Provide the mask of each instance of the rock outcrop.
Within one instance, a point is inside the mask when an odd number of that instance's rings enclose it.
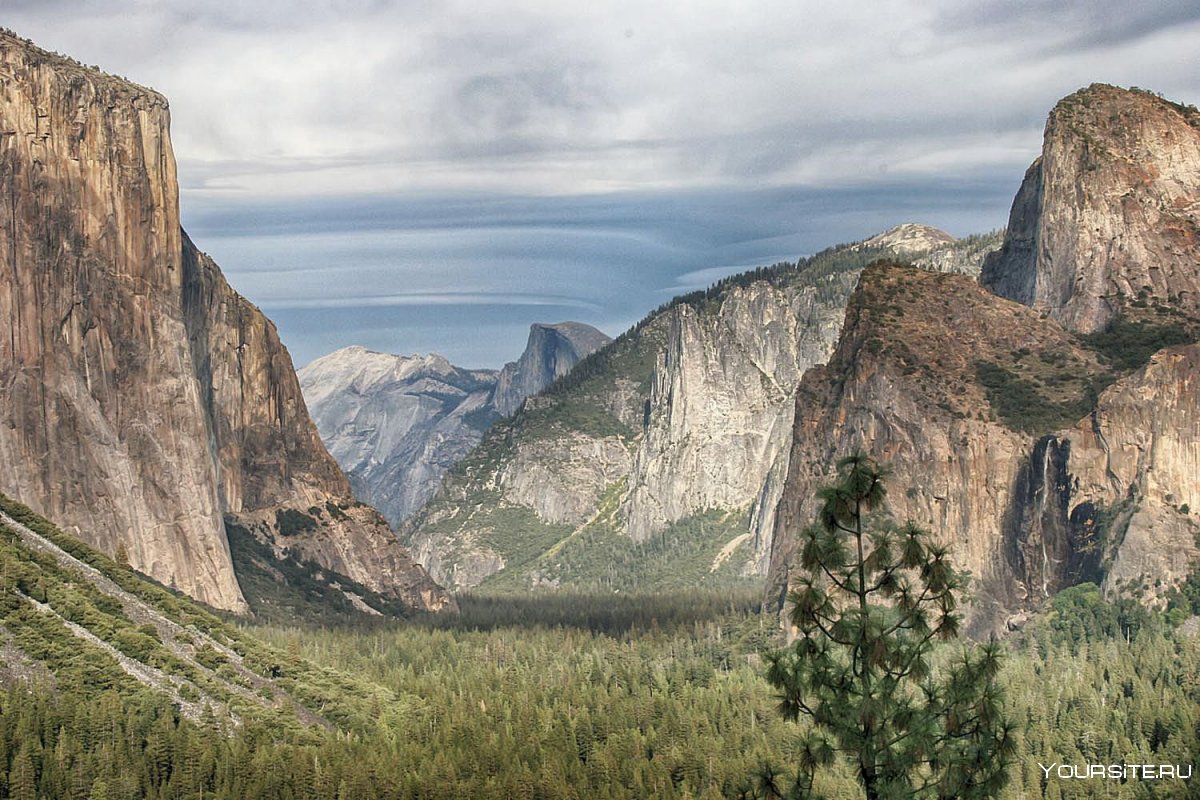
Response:
[[[556,324],[532,324],[525,350],[517,361],[506,364],[498,374],[493,403],[496,410],[501,416],[511,416],[527,398],[534,395],[568,373],[580,360],[612,340],[609,336],[589,325],[569,321]]]
[[[1107,595],[1129,593],[1155,603],[1200,565],[1200,344],[1166,348],[1155,354],[1147,365],[1102,392],[1093,413],[1075,426],[1056,435],[1059,442],[1070,445],[1063,483],[1067,490],[1059,516],[1064,527],[1085,547],[1084,558],[1090,558],[1098,568],[1091,577],[1101,578]]]
[[[458,369],[440,355],[404,357],[349,347],[323,357],[298,371],[302,389],[324,443],[349,477],[356,496],[377,507],[393,526],[401,524],[435,494],[444,474],[476,445],[493,421],[518,409],[525,400],[554,382],[610,337],[583,323],[565,322],[553,325],[533,324],[526,349],[518,360],[498,371]]]
[[[1134,304],[1158,301],[1191,316],[1200,316],[1200,206],[1195,189],[1200,183],[1200,111],[1163,100],[1151,93],[1095,84],[1060,101],[1048,117],[1042,155],[1029,169],[1014,202],[1005,244],[984,266],[982,282],[997,294],[1045,311],[1074,331],[1098,332]]]
[[[981,619],[989,623],[1028,596],[1042,597],[1071,581],[1061,557],[1050,570],[1040,559],[1015,567],[1013,552],[1058,554],[1069,549],[1062,540],[1049,541],[1049,527],[1023,516],[1028,508],[1054,503],[1060,472],[1052,468],[1054,451],[1044,444],[1033,459],[1037,433],[1020,429],[1027,421],[1000,416],[980,365],[987,365],[1037,389],[1024,400],[1042,403],[1031,423],[1051,432],[1072,415],[1059,409],[1072,401],[1079,402],[1106,370],[1097,355],[1079,345],[1068,331],[1026,307],[992,295],[967,277],[932,273],[894,264],[868,268],[847,308],[845,326],[830,364],[807,371],[798,389],[789,470],[777,514],[767,595],[777,599],[787,584],[797,534],[816,514],[816,491],[830,479],[838,457],[861,450],[892,466],[888,504],[898,520],[916,520],[953,548],[956,561],[979,579]],[[1020,490],[1017,475],[1032,469]]]
[[[668,341],[657,362],[648,401],[651,410],[629,474],[629,492],[622,506],[626,534],[641,542],[663,528],[706,508],[736,508],[748,506],[762,487],[772,466],[789,441],[795,387],[805,368],[826,360],[843,314],[837,304],[824,301],[816,287],[777,287],[765,282],[731,289],[714,314],[702,313],[686,303],[670,309]]]
[[[296,546],[309,558],[374,590],[432,609],[453,602],[410,559],[379,518],[368,515],[315,524],[308,537],[284,543],[276,518],[331,503],[351,506],[349,483],[321,444],[304,404],[289,357],[269,320],[228,286],[216,265],[192,245],[180,228],[175,163],[170,143],[168,102],[154,91],[96,72],[2,32],[0,39],[0,167],[5,189],[0,198],[0,323],[7,328],[0,337],[0,489],[111,555],[123,548],[132,566],[219,609],[246,611],[225,535],[225,518],[245,522],[280,549]]]
[[[997,629],[1009,615],[1042,602],[1061,588],[1086,580],[1103,582],[1107,591],[1158,579],[1159,595],[1186,575],[1199,556],[1194,539],[1200,528],[1188,502],[1200,492],[1195,466],[1200,455],[1199,346],[1164,349],[1145,366],[1094,396],[1095,388],[1113,379],[1114,368],[1062,326],[1030,308],[996,297],[963,278],[928,273],[901,266],[877,266],[866,271],[847,311],[846,327],[830,364],[806,372],[798,393],[790,468],[777,513],[768,594],[773,600],[782,596],[794,556],[796,533],[815,518],[817,490],[830,480],[837,457],[861,450],[891,465],[889,506],[896,519],[917,521],[950,546],[957,563],[977,578],[970,628],[978,634]]]
[[[1001,629],[1008,615],[1037,605],[1065,586],[1095,580],[1110,594],[1126,593],[1156,601],[1200,564],[1200,523],[1190,509],[1200,490],[1200,397],[1197,393],[1200,322],[1196,319],[1200,256],[1196,222],[1200,199],[1195,111],[1144,93],[1096,85],[1062,101],[1050,116],[1043,155],[1030,169],[1016,198],[1004,247],[986,260],[979,288],[958,279],[884,265],[864,272],[832,360],[805,374],[797,396],[792,448],[772,545],[767,597],[782,603],[793,564],[796,531],[813,519],[816,490],[831,477],[837,457],[859,449],[891,464],[891,512],[930,528],[976,578],[969,628],[979,634]]]

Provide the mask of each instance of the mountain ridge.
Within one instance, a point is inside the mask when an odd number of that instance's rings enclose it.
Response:
[[[804,367],[824,359],[834,340],[857,270],[888,251],[861,247],[833,248],[798,264],[781,264],[728,278],[711,288],[675,298],[580,363],[570,374],[531,400],[510,420],[500,421],[466,459],[448,473],[440,493],[400,530],[403,538],[438,581],[460,588],[481,583],[505,568],[510,575],[485,583],[516,592],[521,586],[512,568],[525,578],[524,588],[555,585],[598,588],[634,581],[578,568],[592,559],[582,541],[639,571],[635,550],[648,552],[647,570],[670,541],[691,554],[701,541],[706,555],[689,555],[697,581],[743,582],[766,572],[772,515],[770,496],[781,483],[790,425],[792,389]],[[940,267],[977,271],[979,259],[996,238],[972,237],[941,247],[952,253]],[[721,569],[709,572],[719,556]]]

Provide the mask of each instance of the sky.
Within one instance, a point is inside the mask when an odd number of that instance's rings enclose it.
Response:
[[[924,222],[960,236],[1002,227],[1024,170],[1039,153],[1045,117],[1058,99],[1094,81],[1149,88],[1179,102],[1200,103],[1200,6],[1193,1],[911,0],[829,3],[794,0],[656,2],[300,0],[2,0],[0,23],[40,45],[162,91],[170,100],[183,223],[196,244],[216,259],[233,285],[274,319],[298,366],[350,343],[403,354],[437,351],[467,367],[496,367],[520,355],[530,323],[579,320],[614,336],[670,297],[747,268],[797,258],[837,243],[858,240],[904,222]]]

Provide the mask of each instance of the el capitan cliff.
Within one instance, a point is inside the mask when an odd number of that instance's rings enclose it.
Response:
[[[180,227],[175,161],[170,142],[168,104],[160,94],[98,72],[3,32],[0,44],[0,359],[0,488],[109,554],[124,550],[132,566],[217,608],[246,611],[226,538],[226,521],[253,531],[279,553],[287,549],[374,590],[432,610],[453,602],[409,557],[374,510],[353,501],[347,480],[322,446],[304,404],[289,356],[269,319],[229,287],[214,262],[195,248]],[[303,513],[312,520],[284,534],[278,521]]]

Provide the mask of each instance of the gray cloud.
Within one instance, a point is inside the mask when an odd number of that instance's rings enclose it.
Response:
[[[969,5],[952,3],[942,10],[941,21],[948,29],[968,33],[975,37],[981,34],[1020,42],[1022,38],[1034,41],[1050,39],[1077,48],[1094,48],[1126,44],[1160,32],[1200,23],[1200,7],[1189,0],[1161,0],[1141,3],[1124,0],[1077,0],[1071,3],[1060,0],[977,0]]]
[[[615,335],[671,296],[748,268],[796,258],[834,243],[857,240],[906,220],[922,220],[959,235],[994,228],[1002,222],[1019,177],[1000,173],[968,180],[914,183],[898,180],[864,189],[669,190],[545,198],[502,195],[326,198],[269,204],[205,202],[184,217],[190,234],[224,266],[234,284],[272,314],[299,363],[338,346],[357,343],[395,352],[436,350],[467,366],[496,366],[518,354],[530,323],[578,318]]]
[[[280,327],[304,359],[353,335],[372,336],[372,347],[437,347],[479,365],[511,359],[528,322],[576,313],[614,333],[674,292],[720,273],[798,255],[909,220],[931,222],[960,234],[999,226],[1024,168],[1038,151],[1044,117],[1058,98],[1094,81],[1141,85],[1195,104],[1195,43],[1200,36],[1200,10],[1194,3],[1036,0],[895,0],[839,5],[770,0],[754,3],[578,3],[543,0],[320,0],[231,3],[214,0],[8,0],[4,23],[41,44],[155,87],[170,97],[185,224],[253,300],[281,309]],[[488,320],[488,338],[440,320],[455,313],[444,300],[497,297],[496,308],[464,307],[459,316]],[[370,310],[363,287],[401,301]],[[549,297],[562,308],[521,305],[529,297]]]
[[[1193,4],[982,0],[935,5],[902,0],[835,8],[780,2],[705,7],[503,2],[417,4],[360,0],[258,3],[90,0],[77,9],[61,3],[14,6],[10,23],[39,41],[157,87],[172,98],[185,187],[267,194],[474,190],[553,194],[754,183],[831,185],[897,169],[940,175],[947,165],[929,155],[954,151],[960,164],[1001,161],[1013,169],[1029,159],[1044,115],[1055,99],[1095,80],[1195,91],[1190,70],[1200,14]]]

